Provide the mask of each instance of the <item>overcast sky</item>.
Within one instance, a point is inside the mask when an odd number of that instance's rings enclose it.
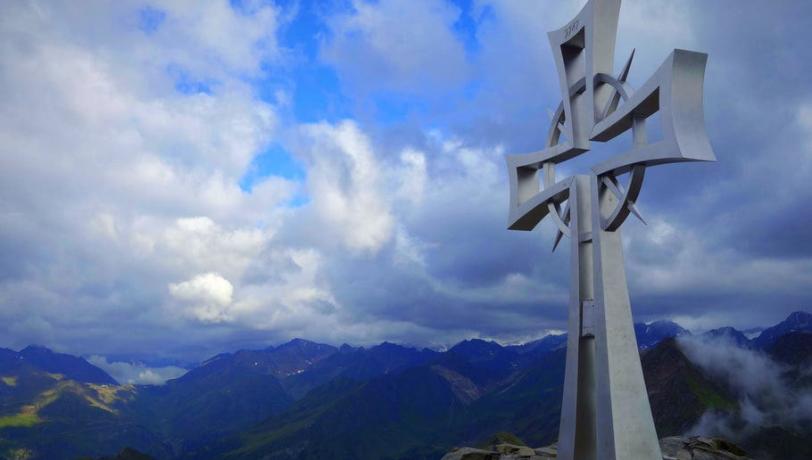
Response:
[[[550,253],[555,230],[549,222],[533,233],[506,231],[508,188],[503,155],[540,149],[560,95],[546,34],[577,14],[583,1],[396,0],[358,1],[14,1],[0,2],[0,346],[18,349],[32,343],[108,361],[189,362],[223,351],[276,344],[296,336],[329,343],[367,344],[384,341],[441,347],[472,336],[517,342],[565,327],[568,290],[568,246]],[[743,328],[776,323],[793,310],[812,309],[812,84],[812,2],[671,1],[627,0],[622,5],[616,58],[618,67],[636,47],[630,83],[643,83],[675,47],[709,52],[705,91],[706,125],[719,163],[651,167],[639,203],[649,226],[630,219],[624,227],[626,265],[636,320],[671,318],[694,330],[727,325]],[[561,174],[579,172],[586,162],[562,167]]]

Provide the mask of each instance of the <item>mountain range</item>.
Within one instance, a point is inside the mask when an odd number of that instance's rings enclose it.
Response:
[[[533,445],[550,444],[557,436],[565,357],[566,335],[550,335],[530,343],[506,346],[479,339],[466,340],[444,351],[406,347],[386,342],[372,347],[333,346],[297,339],[278,346],[217,355],[163,385],[119,385],[110,375],[83,359],[33,345],[17,352],[0,348],[0,459],[66,459],[110,457],[128,446],[157,459],[319,459],[437,459],[453,445],[474,445],[497,432],[512,432]],[[737,441],[768,458],[812,458],[812,420],[803,416],[789,421],[767,420],[755,426],[746,418],[759,398],[746,394],[724,370],[742,356],[773,363],[790,392],[812,396],[812,314],[798,311],[750,340],[743,332],[724,327],[695,336],[670,320],[635,325],[652,410],[660,437],[680,434],[697,427],[711,428],[709,419],[720,419],[742,436]],[[708,350],[737,350],[710,360],[695,348],[704,342],[712,345]]]

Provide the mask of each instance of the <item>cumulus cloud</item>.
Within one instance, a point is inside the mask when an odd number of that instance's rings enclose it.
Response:
[[[189,280],[178,283],[169,284],[169,292],[173,297],[191,304],[191,313],[199,320],[203,322],[221,322],[228,321],[230,317],[228,308],[232,302],[233,286],[228,280],[215,273],[208,273],[198,275]]]
[[[68,2],[3,4],[0,28],[0,92],[6,102],[0,110],[0,242],[5,257],[0,262],[0,315],[14,347],[35,341],[82,353],[94,351],[110,334],[95,326],[102,322],[113,329],[131,331],[126,341],[116,341],[125,352],[156,340],[170,340],[184,320],[173,312],[167,283],[176,283],[179,295],[188,294],[199,274],[218,273],[224,279],[238,279],[271,237],[278,214],[297,185],[282,177],[269,177],[245,193],[238,182],[251,161],[272,138],[277,122],[276,107],[257,98],[246,77],[263,72],[261,64],[279,57],[275,36],[277,12],[272,5],[239,12],[225,2],[175,3],[159,11],[164,19],[148,31],[138,25],[142,4],[133,2],[93,3],[80,10]],[[210,320],[225,318],[226,285],[221,281],[219,294],[199,312]]]
[[[341,236],[347,247],[359,250],[377,250],[392,236],[393,220],[383,179],[384,173],[367,136],[350,120],[336,125],[323,123],[304,127],[305,134],[308,145],[302,152],[309,166],[308,187],[318,219],[324,219],[324,229]]]
[[[141,363],[137,363],[117,361],[110,362],[104,356],[92,355],[87,359],[90,363],[102,369],[109,374],[118,382],[122,384],[161,385],[168,380],[182,376],[188,370],[175,366],[149,367]]]
[[[538,149],[550,111],[561,98],[544,31],[565,23],[581,5],[567,2],[488,2],[363,1],[321,10],[306,21],[289,21],[308,8],[221,1],[144,5],[140,2],[92,2],[78,10],[71,2],[4,2],[0,8],[0,273],[0,329],[3,345],[19,348],[33,342],[81,354],[165,353],[199,359],[223,350],[263,345],[296,336],[335,342],[367,343],[385,340],[442,345],[474,335],[510,341],[565,327],[569,259],[566,246],[550,254],[553,227],[546,222],[539,233],[508,232],[505,228],[507,193],[504,154]],[[733,31],[717,25],[728,10],[701,2],[670,4],[630,1],[622,6],[618,61],[632,45],[638,48],[632,79],[643,78],[675,47],[695,47],[712,52],[707,81],[707,121],[720,161],[717,166],[650,168],[640,204],[651,226],[629,223],[624,229],[631,292],[638,320],[682,316],[707,326],[769,324],[785,313],[806,306],[812,265],[802,224],[808,212],[809,92],[794,72],[757,74],[756,70],[811,62],[809,50],[782,28],[763,27],[787,11],[744,6],[735,13],[743,25]],[[341,106],[299,122],[312,97],[296,85],[317,66],[316,85],[335,89]],[[283,177],[275,164],[260,168],[255,160],[278,143],[304,168],[300,177]],[[357,107],[380,103],[380,94],[408,102],[403,114],[383,108],[384,121]],[[751,53],[739,45],[744,41],[763,44],[768,65],[753,66]],[[263,170],[249,191],[239,185],[248,170]],[[792,94],[784,109],[768,102],[786,87]],[[664,16],[657,27],[646,19],[654,8]],[[316,21],[313,31],[294,29]],[[765,105],[777,112],[764,118]]]

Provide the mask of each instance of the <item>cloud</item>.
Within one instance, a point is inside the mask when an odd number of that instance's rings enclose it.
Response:
[[[180,377],[188,371],[178,366],[149,367],[141,363],[134,363],[117,361],[109,362],[105,357],[97,355],[92,355],[87,359],[90,363],[102,369],[113,377],[120,384],[162,385],[168,380]]]
[[[335,67],[353,89],[363,94],[372,91],[405,91],[409,93],[429,94],[439,88],[451,89],[462,82],[466,72],[465,52],[462,44],[453,32],[452,26],[461,12],[449,3],[427,0],[383,0],[375,3],[360,0],[352,2],[352,11],[328,19],[331,35],[322,48],[323,60]]]
[[[689,327],[704,329],[726,326],[733,326],[744,329],[758,325],[765,325],[776,319],[768,312],[761,311],[756,307],[768,303],[778,292],[791,299],[802,291],[812,275],[812,261],[804,258],[783,258],[770,254],[758,255],[748,254],[735,247],[722,245],[706,227],[679,222],[678,216],[648,215],[649,226],[635,224],[625,226],[624,245],[630,290],[655,317],[670,317]],[[731,315],[725,306],[735,304],[740,308],[759,310],[749,315]]]
[[[228,280],[215,273],[208,273],[198,275],[189,280],[178,283],[169,284],[169,291],[172,296],[191,305],[191,312],[195,318],[203,322],[223,322],[231,319],[228,308],[232,302],[233,286]]]
[[[538,149],[560,92],[544,32],[564,24],[581,6],[570,2],[491,2],[359,1],[316,8],[222,1],[144,5],[140,2],[91,2],[79,10],[70,2],[4,2],[0,8],[0,255],[0,341],[13,348],[37,342],[74,353],[198,360],[224,350],[262,346],[297,336],[332,342],[368,343],[385,340],[441,346],[472,335],[511,341],[566,327],[569,246],[550,253],[554,228],[548,221],[535,233],[510,232],[505,229],[507,190],[504,154]],[[630,290],[637,320],[675,317],[702,327],[768,325],[787,313],[808,306],[812,260],[803,224],[809,211],[810,91],[802,78],[812,57],[794,28],[773,25],[808,16],[806,5],[728,8],[697,1],[676,3],[629,1],[622,6],[617,61],[637,46],[632,84],[644,79],[675,47],[704,49],[711,54],[706,81],[706,121],[719,163],[649,168],[639,204],[651,225],[629,222],[623,229]],[[274,174],[273,165],[246,191],[239,184],[258,156],[277,144],[303,168],[295,179]],[[303,109],[324,95],[334,117],[301,119]],[[565,165],[561,173],[579,173],[592,159],[585,155],[584,162]],[[727,16],[737,19],[735,29],[722,24]],[[314,85],[329,95],[301,90]]]
[[[407,148],[402,151],[400,155],[400,161],[402,166],[397,175],[400,182],[400,186],[398,192],[399,198],[410,202],[415,205],[421,204],[423,200],[427,181],[427,162],[424,153],[412,148]]]
[[[163,48],[162,52],[168,52],[173,62],[204,75],[216,75],[217,68],[231,71],[256,73],[261,71],[260,66],[269,60],[279,57],[280,52],[275,33],[278,27],[278,11],[271,5],[257,2],[249,3],[248,11],[241,11],[232,7],[225,1],[190,2],[186,1],[166,5],[166,19],[152,36],[150,40],[158,40],[170,49]],[[196,44],[195,48],[189,49],[190,42]]]
[[[253,11],[236,11],[225,2],[168,5],[162,22],[149,34],[138,27],[139,3],[93,4],[78,10],[68,2],[3,4],[0,55],[0,93],[6,102],[0,112],[0,243],[4,256],[0,262],[0,314],[9,346],[41,343],[82,354],[97,351],[99,343],[108,343],[113,330],[129,330],[128,338],[107,346],[114,352],[131,352],[162,341],[180,346],[177,332],[187,320],[174,312],[167,282],[179,284],[205,273],[219,273],[225,280],[238,278],[272,236],[274,225],[297,184],[272,175],[247,193],[239,188],[239,178],[272,137],[278,121],[276,107],[257,98],[247,78],[264,71],[260,63],[279,56],[275,43],[276,12],[270,5]],[[213,332],[191,330],[185,341],[203,340]],[[183,86],[188,78],[212,83],[196,89]],[[222,302],[214,302],[210,318],[222,318]]]
[[[346,121],[335,126],[324,123],[303,127],[307,145],[300,152],[307,163],[309,172],[307,186],[317,218],[324,221],[324,228],[341,237],[350,249],[376,251],[392,236],[393,220],[382,180],[384,175],[383,166],[379,164],[368,138],[352,121]]]
[[[732,440],[742,439],[764,427],[777,426],[796,430],[812,422],[812,391],[794,386],[786,379],[787,368],[759,351],[740,348],[726,340],[711,340],[688,336],[678,338],[679,345],[688,358],[711,376],[723,382],[739,399],[739,411],[731,414],[707,411],[695,426],[688,430],[688,434],[697,434],[705,436],[722,436]]]

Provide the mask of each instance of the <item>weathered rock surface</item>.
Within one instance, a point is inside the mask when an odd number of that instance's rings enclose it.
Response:
[[[486,449],[477,449],[468,447],[456,448],[444,456],[441,460],[544,460],[556,458],[555,446],[536,449],[530,447],[504,443],[491,446]]]
[[[662,439],[660,442],[664,460],[751,460],[742,449],[734,444],[719,438],[691,437],[682,437],[676,436]],[[442,457],[442,460],[548,460],[557,458],[557,446],[554,444],[550,446],[534,449],[524,446],[503,443],[491,446],[486,449],[479,449],[467,447],[456,448]]]
[[[669,437],[660,440],[661,448],[665,460],[748,460],[750,459],[744,451],[734,444],[723,439],[692,436],[694,437]]]
[[[442,460],[492,460],[496,458],[501,458],[499,454],[493,451],[466,447],[456,448],[442,457]]]

